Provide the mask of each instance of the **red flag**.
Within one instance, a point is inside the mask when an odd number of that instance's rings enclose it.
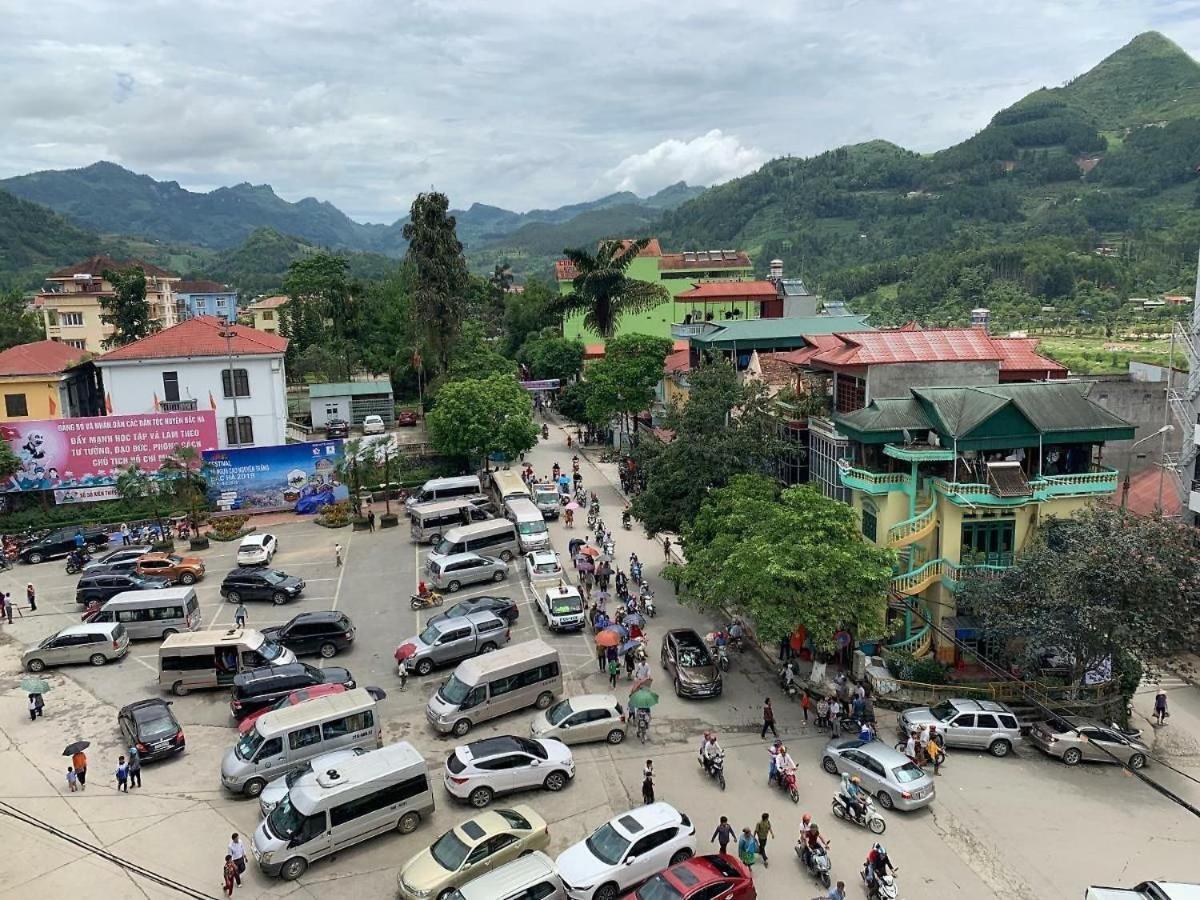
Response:
[[[105,395],[105,402],[106,414],[111,415],[113,414],[113,404],[110,391]]]
[[[52,418],[57,416],[57,411],[56,390],[52,387],[48,387],[49,393],[48,402],[49,414]]]

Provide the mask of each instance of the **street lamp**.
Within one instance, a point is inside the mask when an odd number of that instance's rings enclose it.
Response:
[[[1166,424],[1151,434],[1144,437],[1134,442],[1130,447],[1130,452],[1141,444],[1161,435],[1164,435],[1174,430],[1173,424]],[[1133,461],[1133,457],[1131,453],[1131,458],[1124,477],[1122,488],[1122,494],[1120,507],[1123,511],[1127,505],[1128,494],[1130,489],[1130,471]],[[1161,502],[1161,491],[1160,493],[1160,504]]]

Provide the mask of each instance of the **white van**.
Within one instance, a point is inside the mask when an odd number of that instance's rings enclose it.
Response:
[[[302,875],[313,861],[394,829],[405,835],[412,832],[436,808],[423,756],[408,742],[398,742],[343,762],[324,771],[307,773],[291,786],[287,795],[255,831],[251,850],[263,873],[293,881]]]
[[[406,513],[410,514],[413,507],[419,504],[441,500],[464,498],[477,498],[486,503],[486,498],[478,476],[458,476],[446,478],[437,478],[427,481],[423,486],[412,493],[405,501]]]
[[[159,647],[159,686],[170,689],[176,696],[185,696],[190,690],[217,687],[232,687],[236,674],[258,667],[296,663],[295,653],[267,639],[261,633],[252,629],[235,627],[228,629],[183,632],[167,636]]]
[[[548,528],[543,514],[529,497],[511,499],[506,502],[505,509],[506,517],[516,525],[519,546],[522,553],[549,547],[550,539]]]
[[[446,900],[537,900],[568,900],[568,894],[551,858],[541,851],[534,851],[449,891]]]
[[[471,553],[491,557],[497,557],[507,562],[520,552],[515,524],[507,519],[495,519],[454,528],[444,534],[442,540],[435,544],[430,553],[430,559],[465,553]]]
[[[545,710],[564,689],[558,652],[542,640],[531,640],[463,661],[451,676],[427,702],[426,718],[438,732],[464,736],[474,724],[531,706]]]
[[[498,511],[503,511],[506,503],[509,499],[518,497],[529,498],[530,494],[528,487],[520,476],[519,472],[512,470],[494,470],[489,477],[489,491],[493,504]]]
[[[418,504],[410,510],[410,534],[414,543],[436,543],[440,541],[444,533],[453,528],[477,521],[486,521],[492,517],[484,508],[475,505],[470,499],[461,498],[453,500],[447,500]]]
[[[109,599],[89,621],[96,622],[118,622],[124,625],[131,639],[160,639],[184,631],[195,631],[201,626],[198,602],[194,588],[181,586],[154,590],[122,592]]]
[[[572,585],[560,581],[557,585],[547,588],[541,593],[536,595],[536,602],[538,609],[550,629],[556,631],[569,631],[583,629],[585,620],[583,600],[578,589]]]
[[[325,695],[263,714],[253,724],[224,755],[221,766],[221,782],[226,789],[257,797],[267,782],[285,773],[298,764],[331,751],[356,747],[377,748],[382,744],[380,718],[376,710],[376,700],[365,688]]]

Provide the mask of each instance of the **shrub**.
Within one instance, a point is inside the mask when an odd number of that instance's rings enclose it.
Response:
[[[315,518],[316,523],[321,526],[333,528],[338,527],[344,527],[351,522],[351,510],[349,502],[343,502],[327,505],[319,512]]]
[[[245,515],[234,515],[216,519],[212,523],[209,530],[209,536],[213,539],[224,541],[230,541],[241,537],[247,532],[245,527],[249,517]]]

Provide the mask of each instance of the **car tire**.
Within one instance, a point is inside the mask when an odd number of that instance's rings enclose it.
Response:
[[[435,533],[429,540],[430,544],[435,545],[441,541],[442,537],[441,533]]]
[[[102,653],[95,653],[90,656],[89,659],[90,664],[97,667],[105,665],[108,660]]]
[[[1010,754],[1013,745],[1006,739],[998,738],[992,741],[988,748],[989,753],[996,758],[1003,758]]]
[[[189,692],[189,690],[181,681],[177,681],[172,686],[172,691],[173,695],[180,697],[186,696]]]
[[[178,630],[174,628],[165,628],[162,634],[163,640],[170,636],[178,633]]]
[[[280,877],[288,881],[293,881],[302,876],[308,867],[308,863],[303,858],[295,857],[286,861],[280,869]]]
[[[495,795],[491,788],[484,786],[473,789],[468,796],[468,801],[473,808],[482,809],[489,805]]]
[[[334,657],[337,652],[337,646],[331,642],[324,642],[319,649],[319,654],[322,658],[329,659]]]
[[[547,776],[543,783],[543,787],[550,792],[556,792],[560,791],[566,786],[568,779],[566,773],[559,771],[554,771]]]
[[[593,900],[617,900],[619,888],[616,884],[611,882],[603,885],[597,889],[593,896]]]
[[[25,561],[31,564],[38,564],[43,561],[44,557],[41,553],[35,552],[29,554]]]
[[[544,710],[548,708],[553,701],[553,695],[547,691],[539,695],[535,703],[535,707],[539,710]]]
[[[227,602],[234,603],[239,603],[241,599],[239,592],[235,591],[229,591],[226,595]]]
[[[452,729],[452,734],[457,737],[463,737],[468,733],[471,727],[471,722],[467,719],[463,718],[456,721]]]
[[[1139,770],[1145,766],[1147,760],[1144,754],[1136,753],[1130,757],[1127,764],[1130,769]]]
[[[613,729],[607,734],[606,741],[611,745],[618,745],[623,742],[626,736],[626,732],[622,729]]]
[[[1069,766],[1078,765],[1082,760],[1082,751],[1077,748],[1068,748],[1063,754],[1061,758],[1063,763]]]
[[[493,652],[498,648],[493,642],[488,642],[480,646],[480,654],[485,654]]]
[[[417,675],[426,676],[432,671],[433,667],[432,661],[426,658],[419,661],[415,668]]]
[[[420,823],[421,818],[419,813],[415,811],[409,811],[400,818],[397,829],[402,834],[409,834],[416,830]]]
[[[180,583],[186,586],[190,586],[196,582],[196,576],[189,572],[184,572],[180,578]]]
[[[494,573],[492,577],[492,582],[499,583],[507,578],[507,570],[502,570]]]
[[[461,583],[458,581],[451,581],[447,586],[447,591],[450,593],[455,593],[461,589]]]
[[[894,809],[895,805],[894,801],[890,793],[885,790],[880,790],[876,795],[881,806],[885,809],[890,810]]]
[[[673,866],[678,864],[692,857],[693,852],[685,848],[682,848],[675,852],[670,858],[669,864]]]
[[[277,592],[272,593],[272,603],[277,606],[285,605],[288,601],[287,595],[282,592]]]
[[[837,775],[839,774],[836,763],[830,756],[824,756],[821,764],[824,771],[832,775]]]
[[[506,563],[511,562],[514,557],[513,556],[512,552],[508,550],[503,550],[499,555],[500,559],[501,559]]]
[[[45,670],[46,666],[43,660],[34,658],[30,660],[26,665],[27,670],[34,673],[39,673]]]

